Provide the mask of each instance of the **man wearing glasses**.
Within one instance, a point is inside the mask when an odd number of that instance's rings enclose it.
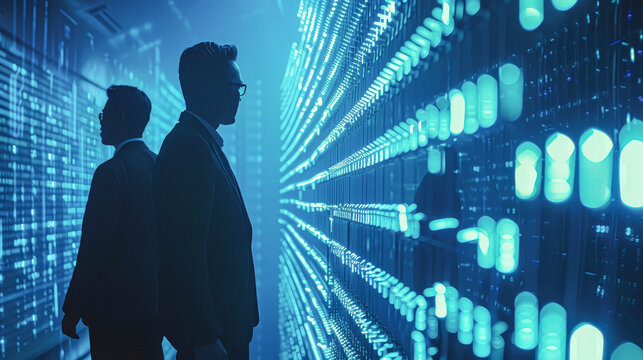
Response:
[[[142,134],[150,118],[151,102],[144,92],[132,86],[111,86],[107,91],[108,100],[99,116],[102,143],[116,147],[113,157],[99,166],[94,173],[83,219],[80,245],[76,264],[63,307],[65,315],[62,322],[62,332],[70,337],[77,339],[76,326],[81,317],[88,327],[92,359],[162,359],[161,335],[157,328],[157,256],[158,240],[153,203],[152,174],[156,155],[143,143]]]
[[[187,109],[180,116],[179,121],[166,137],[159,153],[154,174],[155,202],[159,227],[160,251],[159,278],[159,302],[164,334],[177,350],[177,359],[248,359],[249,343],[258,320],[258,314],[253,259],[251,251],[252,229],[239,187],[222,148],[223,140],[217,131],[218,125],[233,125],[241,97],[245,92],[246,85],[242,83],[236,62],[237,50],[235,46],[219,45],[212,42],[202,42],[187,49],[182,53],[179,65],[179,78]]]

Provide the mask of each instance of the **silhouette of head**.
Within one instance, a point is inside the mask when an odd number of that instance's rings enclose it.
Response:
[[[179,78],[187,109],[195,112],[204,117],[216,127],[220,124],[228,125],[234,123],[242,92],[245,91],[245,85],[241,82],[240,71],[236,63],[237,49],[235,45],[218,45],[213,42],[202,42],[184,50],[180,58],[179,67]]]
[[[149,121],[151,109],[151,102],[147,95],[142,91],[135,87],[122,85],[112,85],[106,90],[108,99],[99,117],[101,129],[101,138],[103,144],[116,146],[121,142],[130,138],[141,137],[146,126]]]

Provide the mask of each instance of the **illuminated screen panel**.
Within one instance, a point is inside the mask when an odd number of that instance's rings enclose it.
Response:
[[[637,1],[567,1],[529,0],[494,2],[440,0],[428,1],[353,3],[344,8],[328,0],[300,7],[300,37],[295,41],[282,87],[281,223],[283,250],[280,258],[281,296],[286,300],[279,308],[281,353],[296,353],[309,358],[464,359],[472,358],[519,359],[619,358],[630,352],[637,355],[642,343],[640,301],[642,210],[640,205],[639,166],[633,165],[641,148],[643,52],[641,9]],[[326,32],[331,41],[313,35]]]
[[[60,332],[61,308],[77,255],[82,219],[91,180],[95,168],[112,155],[114,149],[100,144],[98,115],[106,100],[105,88],[66,69],[61,69],[52,61],[47,64],[40,55],[21,44],[12,44],[5,38],[0,51],[0,183],[2,197],[0,213],[0,359],[18,359],[34,357],[52,349],[65,340]],[[164,135],[175,120],[170,116],[178,114],[177,100],[168,84],[163,83],[167,101],[156,101],[161,91],[149,91],[139,84],[147,93],[154,104],[151,121],[143,137],[152,150],[157,152]]]

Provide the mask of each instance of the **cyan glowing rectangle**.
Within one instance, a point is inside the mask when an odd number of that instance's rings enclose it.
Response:
[[[544,18],[544,0],[519,0],[519,21],[522,27],[526,30],[531,31],[539,27],[542,22]]]
[[[496,229],[496,237],[497,241],[495,266],[498,271],[507,274],[514,272],[517,269],[519,257],[519,227],[515,222],[509,219],[501,219],[498,223]]]
[[[479,357],[488,357],[491,352],[491,319],[489,310],[481,306],[476,306],[473,311],[474,325],[473,353]]]
[[[637,119],[633,119],[622,127],[619,134],[620,155],[619,160],[619,182],[621,201],[626,205],[633,208],[638,208],[643,207],[643,186],[640,185],[643,180],[643,166],[641,166],[641,159],[643,159],[643,122]]]
[[[480,267],[487,269],[494,267],[495,263],[496,243],[496,221],[490,217],[486,216],[482,216],[478,221],[478,228],[479,230],[477,252],[477,262]]]
[[[580,153],[579,160],[579,195],[582,204],[589,208],[601,208],[606,206],[610,203],[611,196],[613,161],[613,143],[609,136],[602,131],[592,128],[584,132],[581,136],[579,142]]]
[[[438,108],[435,106],[430,104],[425,107],[427,114],[427,135],[429,139],[434,139],[438,136],[439,120],[440,117]]]
[[[556,10],[561,11],[565,11],[569,9],[574,6],[577,2],[577,0],[552,0],[552,4]]]
[[[473,341],[473,329],[474,325],[473,316],[473,304],[471,300],[465,297],[461,297],[458,302],[458,306],[460,311],[459,316],[458,341],[465,345],[470,345]]]
[[[418,146],[422,147],[427,146],[429,137],[428,136],[428,113],[425,109],[420,109],[416,111],[416,116],[418,124]]]
[[[555,133],[547,139],[545,147],[545,196],[549,201],[557,203],[567,200],[571,195],[573,191],[575,164],[575,145],[569,137],[561,133]]]
[[[478,104],[477,95],[477,87],[474,83],[469,81],[465,81],[462,86],[462,92],[464,97],[465,105],[465,115],[464,128],[463,130],[465,134],[472,134],[476,132],[479,127],[477,111]]]
[[[524,142],[516,148],[515,169],[515,193],[518,198],[524,200],[531,200],[537,198],[540,193],[542,178],[542,152],[538,146],[531,142]]]
[[[566,352],[566,322],[567,318],[565,309],[557,303],[549,303],[543,307],[540,313],[539,340],[537,354],[537,360],[565,360]]]
[[[465,116],[465,100],[463,94],[460,90],[454,89],[449,92],[450,108],[451,113],[450,124],[450,130],[453,135],[458,135],[462,132],[464,128]]]
[[[443,141],[449,138],[450,134],[450,112],[448,108],[440,110],[439,114],[438,133],[438,139]]]
[[[514,316],[514,342],[517,347],[524,350],[530,350],[535,348],[538,342],[538,301],[535,295],[529,292],[525,291],[517,295],[514,302],[515,307]]]
[[[523,92],[524,82],[522,70],[515,65],[510,63],[507,63],[499,67],[499,76],[500,108],[500,114],[504,120],[513,121],[518,119],[522,113],[523,101]]]
[[[603,360],[603,352],[604,340],[602,332],[592,325],[588,323],[581,323],[572,331],[569,348],[569,360]]]
[[[484,74],[479,77],[477,81],[478,114],[479,123],[480,127],[487,128],[491,126],[496,122],[498,114],[497,115],[498,107],[498,84],[495,78],[487,74]]]

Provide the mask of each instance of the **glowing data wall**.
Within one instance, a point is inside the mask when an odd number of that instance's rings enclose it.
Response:
[[[293,44],[281,89],[281,168],[279,324],[281,357],[285,359],[630,359],[643,359],[641,243],[643,231],[643,9],[638,1],[536,0],[406,0],[301,0],[299,10],[299,35]]]
[[[179,91],[166,80],[163,74],[157,72],[146,81],[135,75],[123,64],[109,58],[109,54],[90,52],[88,35],[68,13],[46,3],[25,3],[11,10],[16,13],[16,29],[29,29],[28,36],[20,30],[15,33],[0,31],[0,333],[0,359],[25,359],[36,358],[51,350],[68,360],[88,352],[87,344],[77,340],[71,343],[61,334],[60,325],[63,314],[61,309],[77,256],[82,219],[91,181],[95,168],[113,154],[113,148],[101,145],[98,115],[106,100],[105,88],[113,83],[135,85],[146,91],[153,103],[151,119],[143,137],[153,151],[158,151],[164,136],[170,130],[183,106]]]

